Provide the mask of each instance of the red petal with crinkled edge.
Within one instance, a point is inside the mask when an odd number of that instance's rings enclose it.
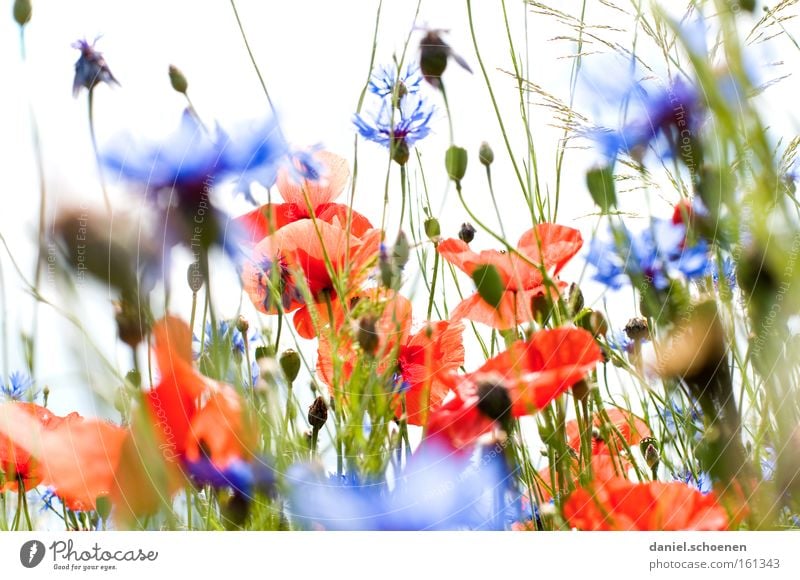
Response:
[[[309,206],[315,211],[321,205],[330,203],[341,194],[350,177],[350,171],[346,159],[329,151],[318,151],[313,153],[313,158],[320,166],[319,179],[313,180],[303,178],[296,180],[288,170],[283,168],[278,172],[277,187],[283,199],[304,209],[308,215]]]
[[[518,244],[519,251],[527,256],[535,263],[544,265],[545,269],[553,276],[557,274],[571,258],[575,256],[583,245],[582,235],[578,230],[562,225],[550,223],[542,223],[522,235]]]

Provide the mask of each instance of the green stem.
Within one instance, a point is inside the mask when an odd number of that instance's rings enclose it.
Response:
[[[88,106],[88,120],[90,136],[94,154],[98,170],[98,175],[105,206],[108,214],[112,215],[112,210],[106,186],[97,143],[94,120],[94,87],[89,89],[87,102]],[[111,253],[109,253],[109,260],[108,267],[110,271],[111,266],[110,262],[111,258]]]
[[[239,30],[252,65],[256,73],[270,107],[274,113],[275,109],[263,77],[257,64],[246,35],[234,0],[230,1]]]
[[[427,320],[430,320],[434,301],[436,284],[438,275],[439,266],[439,262],[438,243],[434,242],[434,259],[433,274],[432,278],[429,298],[427,310]]]

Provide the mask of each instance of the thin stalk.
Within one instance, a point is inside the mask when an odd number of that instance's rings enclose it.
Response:
[[[87,102],[88,108],[88,120],[90,136],[94,154],[98,170],[98,176],[107,213],[111,216],[112,210],[103,173],[96,137],[94,118],[94,87],[89,89]],[[111,266],[110,262],[111,258],[111,253],[109,253],[109,260],[108,267],[110,271]]]

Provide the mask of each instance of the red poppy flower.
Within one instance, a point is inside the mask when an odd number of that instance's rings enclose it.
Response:
[[[627,411],[615,408],[606,411],[610,422],[607,429],[603,431],[603,426],[606,425],[605,416],[599,412],[594,415],[593,425],[602,432],[606,433],[606,437],[613,443],[613,447],[617,452],[625,449],[625,442],[629,446],[636,446],[643,439],[651,436],[651,431],[645,422]],[[581,438],[581,432],[577,421],[573,420],[566,423],[565,427],[568,445],[577,452],[580,452]],[[610,454],[609,440],[592,437],[592,455]]]
[[[451,319],[456,320],[464,318],[483,323],[501,330],[512,328],[534,318],[530,300],[547,292],[544,282],[543,269],[552,277],[556,276],[566,263],[581,249],[583,241],[580,232],[572,228],[555,224],[543,223],[523,234],[516,249],[525,259],[517,255],[493,250],[486,250],[476,253],[465,242],[455,239],[443,240],[437,248],[442,257],[472,277],[476,268],[482,265],[493,265],[500,276],[504,289],[499,305],[495,308],[482,299],[478,293],[466,298],[452,312]]]
[[[476,438],[490,429],[493,421],[482,421],[474,425],[476,416],[489,412],[489,419],[496,419],[492,414],[507,412],[512,418],[536,413],[584,377],[602,358],[602,353],[590,333],[582,329],[565,327],[549,330],[540,330],[527,341],[514,343],[509,349],[489,360],[475,372],[463,376],[451,374],[446,378],[457,397],[446,406],[434,411],[428,431],[428,437],[443,436],[456,448],[472,444]]]
[[[458,369],[464,362],[464,349],[462,340],[463,324],[446,321],[429,323],[417,333],[411,335],[411,304],[405,297],[391,293],[381,299],[376,291],[369,291],[362,296],[373,301],[380,300],[382,312],[376,322],[376,332],[378,340],[375,357],[378,374],[394,372],[394,388],[405,395],[405,407],[408,423],[415,425],[425,425],[427,418],[428,410],[440,404],[449,391],[449,384],[443,380],[445,375]],[[355,365],[362,361],[352,339],[343,337],[339,339],[337,356],[342,363],[342,381],[349,380]],[[318,373],[333,394],[333,367],[330,339],[322,334],[319,341],[318,362]],[[395,402],[395,410],[398,416],[403,408],[399,395]]]
[[[672,222],[674,225],[687,223],[687,219],[690,224],[694,217],[694,208],[691,200],[683,198],[675,204],[672,218]]]
[[[345,205],[332,202],[340,196],[350,177],[347,161],[339,156],[327,151],[319,151],[314,154],[314,158],[321,165],[319,180],[304,179],[298,183],[286,169],[280,170],[277,181],[277,187],[285,202],[281,204],[267,204],[236,219],[246,233],[246,238],[255,244],[284,226],[299,220],[308,219],[313,215],[318,220],[331,223],[336,223],[344,229],[349,222],[351,234],[360,237],[373,227],[367,218]]]
[[[34,403],[22,402],[12,402],[0,405],[0,417],[5,417],[5,422],[12,425],[15,420],[25,424],[26,428],[17,427],[11,437],[0,430],[0,472],[4,477],[4,484],[1,490],[17,490],[18,478],[21,477],[26,490],[40,484],[43,478],[39,463],[31,452],[31,448],[44,431],[53,431],[66,422],[74,422],[82,419],[76,412],[63,417],[57,416],[47,409]]]
[[[592,488],[579,488],[572,493],[564,506],[564,516],[570,526],[582,530],[605,531],[609,530],[642,531],[664,530],[669,531],[716,531],[728,529],[730,522],[727,514],[712,492],[705,495],[698,490],[680,482],[663,483],[659,482],[633,483],[621,477],[595,484]]]
[[[243,270],[244,288],[257,308],[264,313],[273,314],[279,311],[273,301],[274,292],[278,293],[284,312],[296,311],[294,323],[299,335],[305,338],[316,337],[315,317],[320,328],[328,324],[331,312],[336,317],[343,307],[338,303],[337,284],[333,281],[328,265],[344,290],[346,299],[355,294],[359,285],[369,273],[369,267],[377,255],[381,234],[380,230],[370,230],[361,238],[352,235],[339,226],[326,223],[303,220],[287,225],[255,246],[252,259],[245,263]],[[314,301],[306,305],[300,287],[306,286]]]

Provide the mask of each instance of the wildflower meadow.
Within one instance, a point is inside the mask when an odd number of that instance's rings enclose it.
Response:
[[[332,530],[653,531],[787,530],[800,528],[800,172],[796,73],[800,55],[797,1],[697,0],[680,1],[388,0],[333,2],[110,3],[18,0],[2,3],[0,37],[4,77],[2,155],[9,171],[0,233],[0,529],[21,531],[158,530]]]

